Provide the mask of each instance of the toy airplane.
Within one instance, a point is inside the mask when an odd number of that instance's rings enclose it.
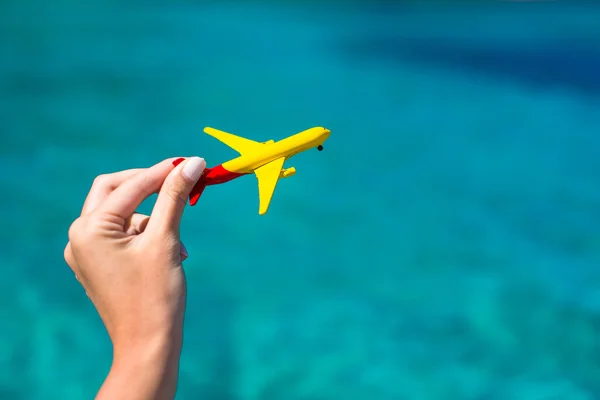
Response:
[[[323,151],[323,144],[330,134],[328,129],[321,127],[315,127],[278,141],[257,142],[215,129],[206,126],[204,132],[214,137],[238,152],[240,156],[224,163],[211,168],[206,168],[203,174],[191,192],[190,197],[190,204],[194,206],[202,194],[206,186],[225,183],[244,175],[254,173],[258,179],[259,199],[259,214],[263,215],[267,212],[279,178],[286,178],[294,175],[296,171],[294,167],[283,169],[286,160],[303,151],[316,147],[319,151]]]

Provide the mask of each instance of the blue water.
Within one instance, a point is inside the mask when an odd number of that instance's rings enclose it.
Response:
[[[244,400],[557,399],[600,399],[600,8],[590,3],[539,3],[326,2],[72,1],[4,0],[0,5],[0,234],[0,399],[91,399],[111,366],[111,346],[98,316],[62,258],[69,225],[75,219],[95,175],[129,168],[149,166],[167,157],[199,155],[215,166],[236,154],[201,131],[207,125],[261,141],[282,138],[313,126],[326,126],[333,132],[323,152],[305,152],[292,160],[298,174],[280,183],[268,215],[259,217],[256,181],[252,176],[207,190],[198,206],[185,211],[181,236],[191,255],[186,264],[189,292],[178,399]]]

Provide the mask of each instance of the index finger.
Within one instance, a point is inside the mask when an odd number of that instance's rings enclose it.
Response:
[[[134,213],[141,203],[147,198],[159,190],[168,174],[175,168],[173,162],[177,158],[171,158],[163,161],[130,177],[121,184],[111,193],[107,197],[97,208],[98,211],[105,212],[121,217],[125,220]]]
[[[81,214],[83,215],[91,213],[106,197],[126,180],[145,169],[131,169],[98,176],[94,181],[82,208]]]

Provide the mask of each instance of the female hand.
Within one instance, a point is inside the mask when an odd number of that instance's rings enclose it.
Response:
[[[65,258],[99,313],[113,344],[113,364],[108,377],[99,393],[97,398],[130,399],[173,398],[176,389],[186,295],[186,283],[181,261],[188,255],[180,243],[180,222],[190,192],[206,166],[203,159],[194,157],[187,159],[168,159],[149,168],[128,170],[102,176],[96,179],[83,206],[81,216],[74,221],[69,230],[69,240],[64,253]],[[135,213],[137,207],[148,197],[157,191],[158,197],[150,216]]]

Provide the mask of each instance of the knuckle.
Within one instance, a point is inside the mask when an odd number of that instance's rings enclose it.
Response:
[[[81,223],[79,218],[73,222],[69,228],[68,233],[68,237],[70,242],[73,242],[79,235],[81,228]]]
[[[109,174],[101,174],[96,177],[93,182],[92,187],[96,187],[109,186],[110,176]]]
[[[73,244],[71,245],[76,245],[86,240],[89,234],[89,231],[86,217],[80,217],[73,222],[70,227],[68,231],[68,235],[69,241]]]

